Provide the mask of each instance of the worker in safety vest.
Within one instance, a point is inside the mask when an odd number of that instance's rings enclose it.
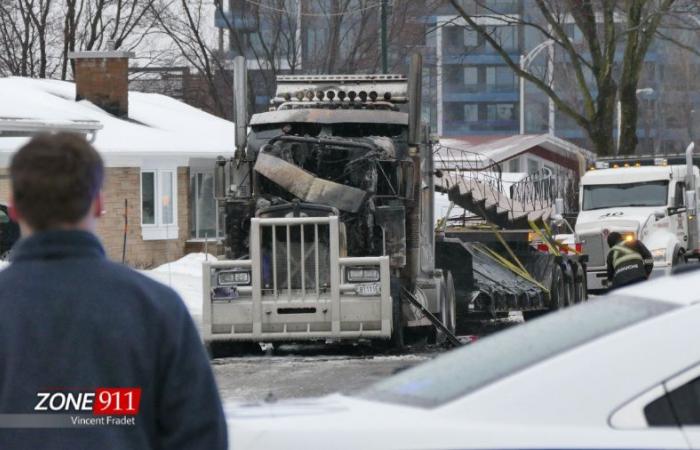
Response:
[[[607,259],[607,279],[612,282],[612,287],[615,288],[646,280],[650,275],[653,268],[653,258],[650,252],[644,244],[637,239],[626,240],[622,238],[621,234],[617,232],[611,232],[607,238],[608,244],[610,248]]]

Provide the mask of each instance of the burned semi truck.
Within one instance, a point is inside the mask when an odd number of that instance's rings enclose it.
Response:
[[[502,268],[499,262],[485,257],[469,242],[469,235],[436,238],[434,226],[434,185],[456,199],[502,215],[498,198],[467,188],[466,181],[453,175],[437,176],[433,166],[433,147],[426,126],[421,123],[421,56],[413,55],[408,77],[397,75],[280,75],[270,111],[256,114],[248,121],[246,109],[246,72],[242,57],[234,63],[234,84],[236,103],[236,150],[231,158],[219,157],[215,173],[216,197],[225,215],[225,257],[203,266],[203,338],[213,349],[220,344],[234,349],[247,343],[286,341],[367,339],[400,348],[404,342],[404,330],[454,338],[458,308],[464,316],[473,305],[492,312],[509,309],[547,310],[553,301],[547,286],[563,284],[563,277],[554,278],[561,257],[536,258],[536,279],[524,279],[521,272]]]
[[[203,335],[206,342],[259,342],[322,339],[374,339],[402,346],[404,327],[426,327],[431,323],[400,301],[403,292],[412,296],[433,313],[443,316],[443,322],[454,323],[455,305],[451,277],[434,268],[433,197],[432,158],[428,135],[420,121],[420,56],[413,57],[409,79],[399,75],[319,75],[279,76],[271,111],[253,115],[250,121],[245,120],[245,70],[238,59],[234,75],[236,91],[237,149],[232,159],[219,158],[216,171],[217,198],[225,211],[226,259],[204,265]]]

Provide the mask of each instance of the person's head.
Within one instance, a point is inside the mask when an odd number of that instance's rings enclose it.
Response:
[[[102,198],[100,193],[104,176],[104,167],[100,155],[82,135],[71,133],[59,133],[55,134],[42,134],[33,138],[14,155],[10,164],[11,198],[10,212],[14,219],[18,221],[24,235],[54,229],[78,229],[94,231],[95,221],[102,213]]]
[[[622,237],[620,233],[616,232],[610,232],[607,237],[608,247],[612,247],[616,245],[620,242],[622,241]]]

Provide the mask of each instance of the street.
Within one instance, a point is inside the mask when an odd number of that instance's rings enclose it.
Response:
[[[212,360],[212,366],[222,398],[226,403],[249,402],[290,398],[316,397],[338,392],[347,393],[359,390],[395,373],[436,357],[446,350],[443,346],[421,345],[409,347],[402,353],[388,353],[378,351],[368,346],[332,344],[317,344],[297,345],[281,345],[267,356],[217,358]],[[475,321],[469,329],[470,336],[460,336],[460,340],[467,342],[477,336],[481,337],[522,322],[521,314],[515,313],[506,319],[487,321]]]

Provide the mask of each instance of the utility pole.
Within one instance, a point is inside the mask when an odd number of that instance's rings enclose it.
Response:
[[[381,53],[382,73],[388,73],[388,55],[387,32],[387,6],[388,0],[381,0],[381,9],[380,13],[381,27]]]

